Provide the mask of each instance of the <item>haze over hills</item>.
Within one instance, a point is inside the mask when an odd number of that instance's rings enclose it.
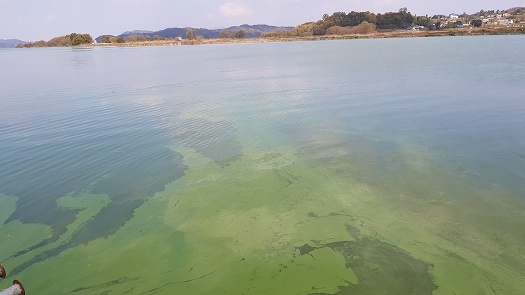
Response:
[[[0,48],[15,48],[17,45],[22,44],[26,44],[27,42],[21,40],[15,39],[0,39]]]
[[[233,34],[239,30],[245,30],[245,38],[259,38],[262,33],[281,30],[286,31],[290,31],[294,29],[294,27],[274,26],[262,24],[254,25],[243,24],[243,25],[225,28]],[[163,38],[175,38],[180,36],[184,38],[188,27],[182,28],[177,27],[173,28],[167,28],[162,30],[151,32],[153,31],[139,30],[127,31],[117,36],[125,38],[131,35],[142,35],[152,37],[157,35]],[[221,29],[191,28],[197,31],[197,35],[206,38],[219,38]],[[96,38],[97,42],[101,42],[101,36]]]

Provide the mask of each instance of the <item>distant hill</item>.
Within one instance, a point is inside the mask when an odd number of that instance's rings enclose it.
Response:
[[[153,33],[153,31],[143,30],[135,30],[133,31],[127,31],[121,34],[122,35],[129,35],[146,34]]]
[[[520,10],[524,12],[525,12],[525,7],[516,7],[506,10],[507,13],[515,13]]]
[[[21,40],[15,39],[0,39],[0,48],[15,48],[17,45],[22,44],[26,44],[27,42]]]
[[[254,25],[242,24],[244,25],[225,28],[233,34],[237,31],[243,29],[246,33],[245,38],[255,38],[259,37],[262,33],[280,30],[290,31],[294,29],[294,27],[288,27],[264,25],[265,24]],[[156,35],[165,38],[175,38],[180,36],[185,39],[186,30],[189,28],[180,28],[176,27],[174,28],[166,28],[166,29],[153,32],[140,30],[128,31],[121,34],[118,36],[125,38],[131,35],[146,35],[152,38]],[[206,38],[219,38],[221,29],[191,28],[197,31],[197,35]],[[96,39],[98,43],[102,40],[100,36]]]

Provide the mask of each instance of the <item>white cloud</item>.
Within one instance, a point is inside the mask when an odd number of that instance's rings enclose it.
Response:
[[[220,6],[220,12],[222,16],[227,17],[234,17],[245,16],[250,14],[250,12],[249,8],[237,2],[227,2]]]

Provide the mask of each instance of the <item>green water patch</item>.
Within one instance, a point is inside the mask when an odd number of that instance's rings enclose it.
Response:
[[[71,142],[64,143],[46,139],[42,139],[45,144],[17,149],[13,147],[16,152],[11,155],[13,162],[24,162],[25,166],[19,167],[7,165],[3,167],[2,192],[19,198],[17,207],[7,221],[20,220],[25,223],[42,223],[53,227],[55,239],[65,232],[67,225],[73,221],[77,213],[73,210],[65,211],[56,208],[56,199],[70,193],[102,193],[112,196],[116,196],[108,191],[90,191],[91,186],[105,176],[112,178],[118,178],[123,174],[130,174],[122,181],[118,182],[122,189],[129,186],[141,185],[145,187],[149,186],[148,178],[154,175],[161,176],[167,172],[162,169],[170,162],[172,170],[184,170],[184,167],[178,166],[181,157],[162,145],[167,142],[160,132],[151,132],[157,128],[146,124],[142,124],[131,132],[127,129],[121,133],[113,134],[105,130],[94,130],[101,139],[90,141],[83,137],[79,137],[76,130]],[[30,169],[26,167],[32,163],[39,163],[37,169]],[[145,132],[151,145],[141,141]],[[161,187],[176,178],[170,178]],[[22,159],[35,159],[29,163]],[[64,135],[59,138],[67,138],[67,131]],[[31,141],[38,141],[41,139],[31,139]],[[90,153],[85,152],[90,149]]]
[[[15,211],[18,198],[4,195],[0,195],[0,260],[6,267],[11,265],[8,261],[9,258],[13,256],[22,249],[28,249],[33,247],[41,241],[46,239],[52,236],[52,229],[48,226],[41,224],[24,224],[17,220],[9,222],[5,222],[14,211]]]
[[[135,211],[134,217],[114,234],[105,239],[99,239],[92,241],[86,245],[76,245],[29,267],[16,276],[27,283],[26,290],[40,290],[40,294],[101,294],[114,293],[121,294],[143,292],[156,286],[162,281],[166,281],[170,277],[178,277],[181,273],[185,273],[190,270],[184,267],[189,253],[184,244],[184,234],[171,230],[163,226],[163,211],[166,207],[166,200],[148,201]],[[54,278],[56,283],[50,285],[49,281]],[[60,281],[55,280],[60,277]]]
[[[267,267],[252,265],[253,271],[236,272],[234,285],[247,285],[239,289],[214,281],[215,288],[223,290],[231,290],[233,294],[241,294],[243,289],[247,294],[264,294],[264,291],[281,292],[288,285],[286,280],[281,281],[287,272],[294,267],[302,283],[289,284],[298,287],[288,294],[308,294],[319,293],[332,294],[354,285],[359,285],[357,272],[346,261],[344,248],[334,249],[343,243],[350,243],[359,236],[359,230],[345,226],[346,221],[367,229],[361,218],[353,215],[351,208],[343,207],[333,195],[333,187],[328,190],[324,189],[325,176],[317,175],[311,167],[294,164],[274,170],[260,168],[260,162],[274,162],[279,156],[275,154],[258,156],[255,163],[245,158],[231,167],[241,170],[219,180],[211,181],[205,179],[198,181],[200,173],[191,169],[186,176],[185,180],[196,178],[190,187],[183,187],[176,207],[183,211],[169,215],[170,223],[179,224],[178,229],[192,234],[187,236],[189,243],[210,237],[228,247],[234,256],[243,259],[243,264],[258,260]],[[370,245],[376,245],[376,251],[369,255],[381,253],[386,257],[392,254],[398,255],[384,263],[389,269],[383,276],[395,278],[391,270],[408,269],[410,263],[419,263],[416,273],[424,269],[417,282],[431,291],[422,294],[429,294],[436,288],[428,271],[428,264],[413,258],[405,252],[393,246],[376,241],[376,244],[363,239],[359,243],[356,249],[362,252]],[[331,282],[328,287],[301,273],[304,266],[326,283]],[[409,289],[413,286],[414,282],[405,279],[399,283]],[[273,287],[258,285],[266,282],[267,277],[272,278]],[[351,274],[343,276],[344,272],[335,265],[343,265]],[[212,276],[221,278],[229,272],[223,271]],[[214,173],[218,168],[207,166],[208,173]],[[409,261],[398,266],[396,258]],[[331,265],[321,273],[321,264]],[[296,263],[304,259],[309,259],[310,263]],[[274,270],[268,274],[260,268]],[[360,261],[366,261],[368,257],[364,254]],[[188,213],[195,218],[184,218]],[[193,249],[198,249],[203,246],[194,245]],[[240,181],[244,186],[236,185]],[[244,277],[253,277],[247,281]],[[255,189],[259,194],[252,194]],[[326,256],[317,253],[331,254]],[[326,245],[332,245],[333,249]]]
[[[133,216],[113,234],[87,243],[74,245],[27,267],[16,276],[43,294],[213,294],[382,294],[376,290],[397,294],[487,294],[494,290],[498,294],[519,294],[524,282],[521,237],[517,228],[523,225],[523,204],[505,198],[505,190],[483,191],[465,185],[430,164],[412,166],[410,152],[399,150],[391,153],[383,150],[382,160],[368,157],[366,163],[357,159],[361,154],[342,153],[329,157],[302,157],[293,149],[239,156],[223,165],[190,148],[177,149],[184,157],[184,163],[188,168],[183,177],[172,182],[133,211]],[[368,169],[379,166],[374,161],[388,162],[391,156],[398,170],[387,177]],[[375,180],[369,183],[358,176],[361,171],[368,171]],[[482,201],[495,194],[501,199],[496,204]],[[10,268],[15,267],[24,261],[10,259]],[[55,277],[61,277],[60,283],[48,284]],[[442,187],[441,183],[449,184],[448,190]],[[36,249],[24,255],[35,255]],[[352,147],[341,145],[338,149]],[[499,236],[493,235],[497,228]]]
[[[120,293],[170,294],[174,292],[189,294],[207,294],[220,289],[229,294],[239,294],[243,293],[264,294],[284,292],[291,294],[307,294],[313,290],[332,293],[340,287],[356,282],[355,274],[345,267],[345,261],[341,254],[328,248],[312,252],[312,256],[298,256],[294,246],[314,238],[321,240],[350,240],[343,223],[337,222],[342,216],[331,216],[324,225],[332,231],[321,235],[320,229],[324,227],[319,219],[307,217],[312,208],[303,208],[299,199],[307,195],[308,189],[301,189],[304,179],[295,179],[303,168],[294,166],[278,171],[258,168],[257,161],[244,158],[225,168],[212,161],[190,170],[187,175],[169,186],[134,211],[134,216],[114,234],[105,239],[98,239],[84,245],[78,245],[30,266],[19,274],[20,278],[31,282],[31,286],[37,290],[45,290],[42,294],[65,293],[85,294]],[[63,278],[60,284],[49,286],[50,276]],[[335,209],[317,210],[319,215]],[[217,178],[208,176],[221,171],[221,176]],[[268,197],[273,196],[270,201],[260,197],[260,193]],[[45,272],[52,268],[54,273]]]
[[[491,294],[492,290],[505,293],[511,293],[523,288],[522,279],[517,278],[525,271],[525,254],[521,249],[524,241],[523,222],[524,203],[520,202],[508,191],[501,187],[493,187],[489,190],[474,187],[432,164],[420,150],[398,148],[390,153],[374,155],[362,152],[357,153],[347,152],[340,156],[314,160],[321,167],[330,167],[336,171],[333,180],[343,186],[350,178],[365,185],[370,194],[359,203],[353,203],[361,214],[374,223],[373,227],[381,239],[406,251],[416,258],[434,264],[431,272],[439,288],[434,293],[438,294],[469,293]],[[453,269],[463,269],[464,276],[453,275]],[[353,144],[348,144],[345,149],[350,150]],[[384,173],[394,167],[393,171]]]
[[[198,155],[191,156],[201,165],[190,170],[177,184],[176,198],[171,198],[166,215],[166,224],[184,233],[187,246],[205,260],[193,266],[201,265],[199,274],[210,274],[194,284],[172,283],[163,288],[164,293],[186,290],[200,295],[222,289],[231,294],[262,294],[277,293],[290,286],[293,276],[286,277],[287,270],[296,267],[297,283],[291,284],[296,289],[285,289],[292,294],[329,294],[355,292],[374,294],[373,288],[375,284],[388,291],[388,284],[393,284],[408,294],[445,294],[477,292],[482,294],[493,289],[507,294],[521,289],[524,259],[519,245],[521,238],[517,225],[522,224],[523,204],[510,203],[503,193],[480,191],[456,180],[424,159],[419,151],[383,150],[381,158],[361,153],[344,153],[340,156],[301,161],[292,152],[284,150],[277,153],[256,155],[252,158],[242,156],[226,168],[213,162],[197,161]],[[324,253],[330,247],[328,263],[334,269],[317,267],[323,264],[314,256],[301,254]],[[389,162],[396,166],[388,173],[374,170]],[[486,203],[487,195],[497,196],[499,207]],[[315,282],[306,275],[307,269],[322,279]],[[461,279],[453,278],[455,268],[462,269]],[[500,238],[486,227],[505,233]],[[310,261],[297,264],[297,256]],[[346,273],[335,265],[345,265]],[[515,262],[504,257],[516,257]],[[351,148],[343,145],[337,148]]]
[[[168,183],[183,176],[187,167],[182,164],[182,157],[179,153],[170,152],[167,158],[157,158],[145,167],[130,165],[118,173],[110,175],[97,182],[90,190],[95,193],[104,193],[111,196],[111,203],[106,207],[92,220],[81,228],[71,242],[78,244],[86,243],[99,237],[106,237],[112,234],[128,220],[132,217],[134,210],[144,203],[144,201],[151,197],[157,192],[162,191]]]
[[[61,206],[63,201],[55,196],[46,196],[39,198],[27,205],[22,198],[18,198],[18,204],[16,209],[5,222],[13,222],[20,218],[21,222],[31,224],[45,224],[53,228],[52,235],[27,248],[20,244],[15,245],[20,250],[12,255],[19,256],[40,248],[45,248],[45,251],[38,250],[40,254],[14,270],[18,272],[34,263],[48,258],[76,245],[88,242],[100,237],[106,237],[112,234],[128,220],[132,217],[133,211],[140,206],[150,197],[159,191],[163,190],[165,185],[184,175],[185,166],[181,164],[181,155],[164,147],[160,154],[142,160],[147,161],[139,166],[133,163],[125,164],[116,171],[109,174],[90,185],[77,194],[88,195],[108,195],[111,199],[111,203],[104,205],[102,209],[98,211],[96,216],[91,216],[76,228],[73,236],[69,236],[71,232],[70,228],[75,226],[78,221],[78,217],[86,213],[73,206]],[[51,250],[48,245],[60,245]],[[68,236],[67,243],[64,243],[64,236]],[[77,191],[83,186],[79,186],[73,191]],[[34,216],[29,219],[25,216]]]
[[[79,229],[91,220],[104,208],[110,203],[110,198],[105,195],[99,195],[87,194],[85,195],[71,195],[65,196],[57,200],[57,207],[66,210],[75,210],[77,213],[75,221],[67,225],[66,232],[59,237],[55,242],[48,243],[48,239],[52,234],[51,228],[45,225],[39,224],[24,224],[17,221],[13,221],[9,222],[2,227],[2,234],[5,230],[9,234],[9,228],[15,228],[18,234],[13,234],[18,240],[6,244],[12,247],[11,251],[1,251],[5,256],[5,262],[11,266],[10,273],[15,275],[34,264],[54,256],[70,247],[74,236],[76,235]],[[38,233],[34,233],[31,228],[40,229]],[[25,247],[24,242],[32,246]],[[24,235],[29,233],[29,237]]]
[[[343,256],[346,262],[346,267],[353,270],[355,272],[357,279],[356,283],[341,287],[337,293],[342,295],[349,294],[431,294],[438,288],[434,283],[434,279],[430,272],[432,265],[423,261],[414,258],[407,252],[395,246],[373,238],[367,237],[361,238],[360,230],[356,227],[352,226],[347,226],[347,232],[356,240],[330,243],[325,245],[318,245],[314,247],[306,244],[296,248],[301,255],[312,255],[311,253],[320,249],[328,248],[338,252]],[[316,292],[310,294],[312,295],[327,294]]]
[[[67,197],[58,199],[56,208],[57,214],[75,214],[73,219],[69,223],[60,225],[65,230],[55,231],[47,238],[28,248],[20,247],[18,252],[13,256],[23,256],[25,260],[29,256],[24,254],[28,253],[33,256],[11,271],[15,274],[34,264],[55,256],[68,249],[77,245],[84,244],[101,237],[106,237],[112,234],[132,217],[134,210],[142,205],[146,200],[157,192],[163,190],[166,184],[184,175],[185,166],[181,164],[180,155],[170,150],[168,158],[156,158],[151,160],[146,167],[136,167],[131,164],[124,167],[125,171],[111,174],[93,184],[89,190],[94,194],[85,194],[74,197]],[[109,196],[112,201],[100,203],[97,195]],[[77,205],[74,201],[66,202],[66,200],[79,200]]]
[[[358,279],[358,284],[342,287],[337,294],[407,294],[432,294],[437,288],[430,273],[431,265],[412,257],[409,253],[392,245],[374,239],[366,238],[353,242],[341,242],[328,244],[327,247],[339,252],[344,256],[348,267],[354,270]]]

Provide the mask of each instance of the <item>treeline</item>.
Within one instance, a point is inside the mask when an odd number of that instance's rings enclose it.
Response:
[[[241,39],[245,38],[247,34],[245,30],[244,29],[240,29],[232,33],[229,29],[221,29],[219,33],[219,37],[223,39],[233,38],[237,39]],[[192,28],[188,28],[185,35],[187,40],[196,40],[201,39],[199,40],[205,39],[203,35],[198,35],[198,31]]]
[[[154,35],[153,38],[147,35],[130,35],[126,37],[116,36],[106,35],[104,35],[100,37],[101,43],[119,43],[140,42],[147,42],[152,40],[163,40],[166,38],[163,38],[158,35]]]
[[[118,36],[104,35],[100,37],[100,43],[125,43],[146,42],[164,40],[171,40],[182,41],[182,35],[175,38],[170,38],[162,37],[158,35],[151,37],[148,35],[130,35],[126,37]],[[233,38],[237,39],[241,39],[245,38],[247,34],[245,30],[241,29],[233,32],[227,29],[221,29],[219,35],[219,37],[223,39]],[[205,36],[199,35],[197,30],[192,28],[187,28],[185,32],[185,39],[190,41],[194,40],[201,41],[205,39]]]
[[[20,48],[41,47],[63,47],[76,46],[86,44],[90,44],[94,42],[92,37],[88,34],[81,34],[74,33],[70,34],[53,38],[46,42],[46,41],[42,40],[19,45],[16,47]]]
[[[343,26],[335,25],[329,26],[325,28],[320,29],[317,23],[312,22],[306,23],[299,25],[292,31],[286,31],[282,30],[278,31],[264,33],[260,36],[263,38],[273,38],[296,37],[302,37],[318,35],[339,35],[362,34],[367,34],[372,33],[377,31],[375,23],[371,23],[365,21],[355,26]]]
[[[525,13],[525,7],[515,7],[517,8],[506,10],[490,10],[484,11],[486,10],[481,10],[472,16],[481,16],[486,17],[488,16],[501,14],[508,13],[514,15],[519,15]]]
[[[421,26],[430,29],[437,29],[432,20],[427,16],[418,16],[412,15],[406,8],[402,8],[397,12],[392,12],[381,14],[375,14],[369,11],[363,12],[357,12],[353,11],[348,13],[342,12],[336,12],[331,15],[325,14],[322,19],[315,22],[311,22],[300,24],[292,31],[278,31],[263,34],[261,37],[286,37],[303,36],[326,35],[364,34],[375,32],[378,30],[385,30],[406,29],[412,26]]]
[[[377,29],[384,30],[405,29],[411,26],[423,26],[431,29],[433,24],[431,19],[426,16],[416,16],[407,11],[407,8],[402,8],[397,12],[392,12],[381,14],[375,14],[368,11],[364,12],[357,12],[353,11],[348,13],[342,12],[336,12],[331,15],[325,14],[322,19],[314,23],[300,25],[301,26],[298,31],[303,34],[322,35],[333,32],[330,28],[335,27],[347,28],[348,27],[357,27],[362,26],[369,29],[362,30],[356,29],[358,33],[359,31],[370,32],[371,25]],[[351,31],[338,29],[339,31],[347,33]]]

